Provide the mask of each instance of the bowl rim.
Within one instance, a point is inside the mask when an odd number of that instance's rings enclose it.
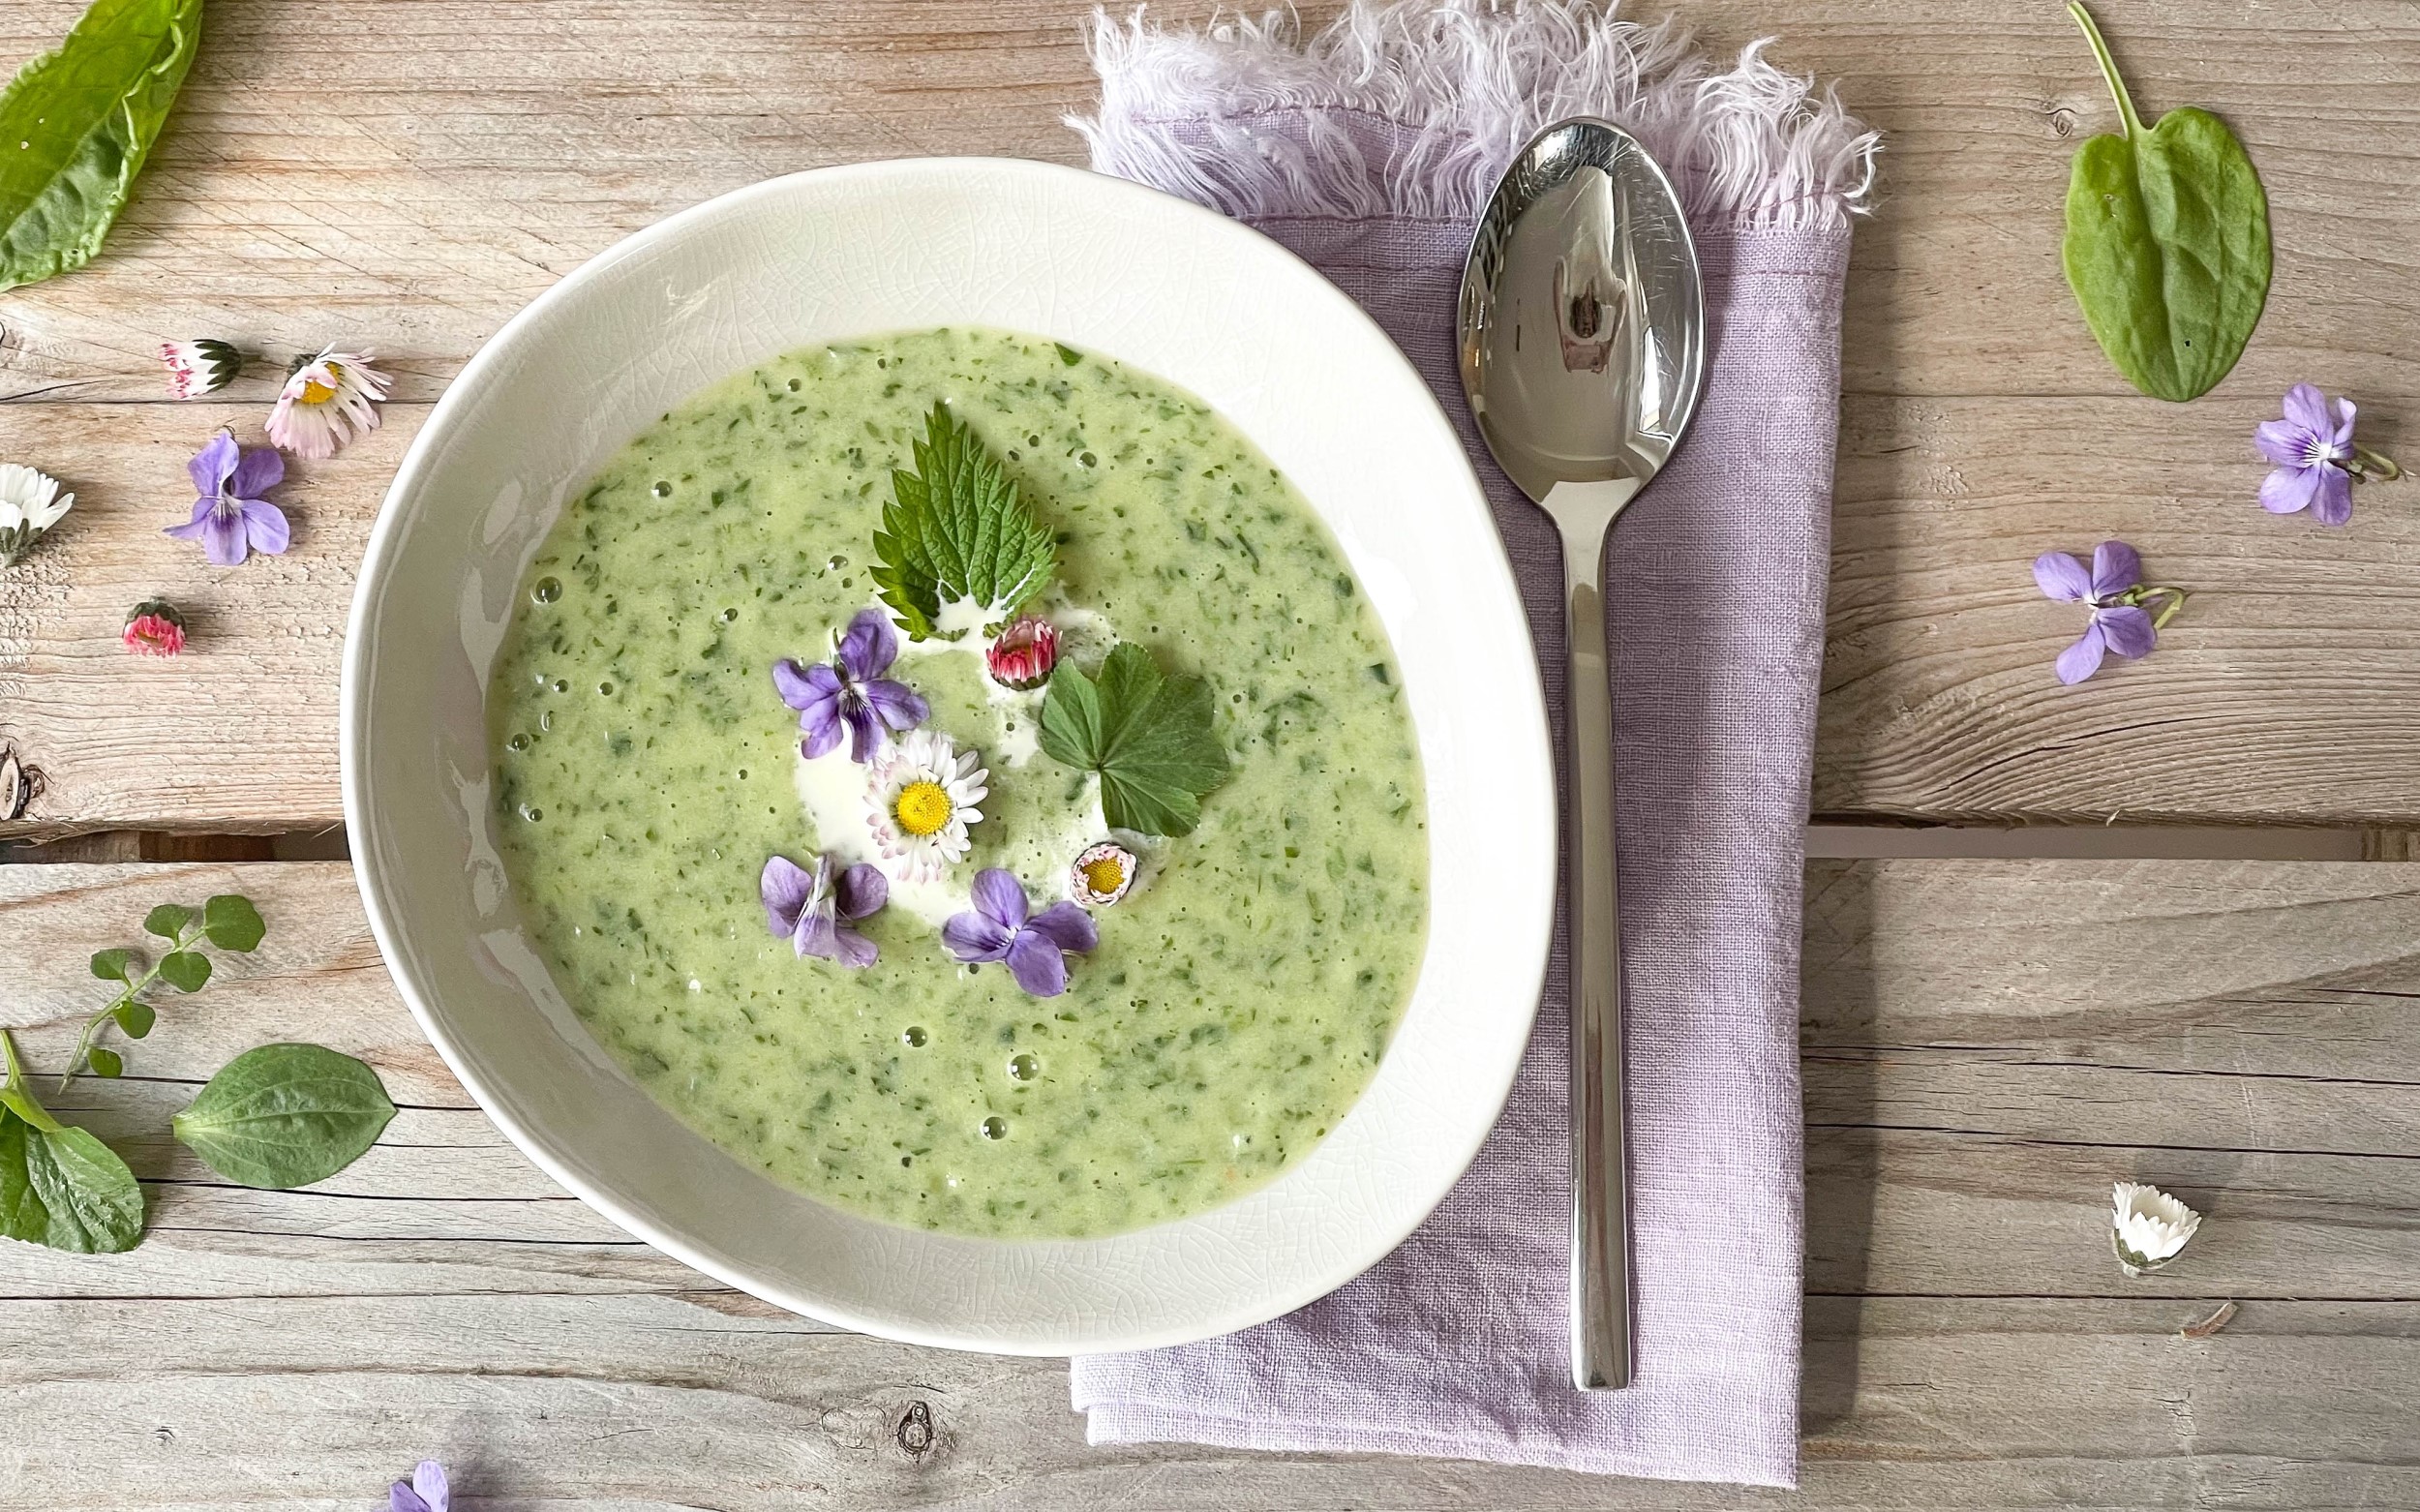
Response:
[[[516,339],[556,305],[624,259],[689,233],[693,227],[802,187],[930,173],[977,172],[1082,183],[1087,192],[1150,200],[1207,238],[1227,238],[1275,252],[1309,275],[1311,296],[1373,335],[1425,401],[1428,413],[1455,442],[1466,502],[1487,514],[1490,506],[1467,444],[1444,407],[1394,340],[1361,306],[1290,248],[1250,226],[1189,199],[1133,181],[1044,160],[955,154],[873,160],[806,169],[743,185],[664,217],[613,243],[545,288],[497,329],[449,380],[407,449],[370,529],[347,622],[341,670],[339,730],[341,788],[355,883],[381,962],[425,1037],[490,1121],[552,1180],[632,1236],[708,1277],[800,1315],[907,1344],[1013,1355],[1055,1357],[1166,1346],[1216,1337],[1266,1322],[1328,1295],[1395,1253],[1461,1182],[1497,1124],[1526,1057],[1545,982],[1558,909],[1553,890],[1539,919],[1502,932],[1490,946],[1528,1004],[1518,1049],[1505,1058],[1501,1078],[1484,1089],[1488,1119],[1454,1147],[1453,1175],[1384,1226],[1373,1225],[1338,1260],[1313,1267],[1294,1285],[1258,1291],[1178,1323],[1122,1330],[1075,1344],[1047,1331],[977,1337],[885,1315],[876,1317],[830,1297],[802,1295],[782,1280],[753,1273],[675,1228],[657,1223],[584,1173],[550,1135],[529,1125],[472,1068],[435,1011],[388,908],[362,745],[369,704],[369,622],[378,605],[403,522],[457,415],[476,407],[490,372],[513,360]],[[1553,733],[1532,643],[1527,729],[1498,732],[1497,738],[1536,754],[1548,780],[1529,792],[1514,786],[1497,795],[1518,827],[1548,834],[1559,868]],[[1473,589],[1509,604],[1528,627],[1520,587],[1500,546],[1486,561],[1465,564]]]

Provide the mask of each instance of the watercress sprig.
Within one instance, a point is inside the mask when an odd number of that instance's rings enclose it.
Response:
[[[209,897],[199,918],[182,905],[161,904],[145,916],[145,932],[169,942],[170,949],[155,963],[145,966],[139,953],[130,949],[104,950],[91,957],[90,968],[96,978],[121,983],[117,996],[88,1018],[57,1090],[65,1093],[76,1075],[85,1071],[108,1079],[122,1075],[125,1064],[121,1053],[96,1043],[99,1036],[112,1021],[131,1040],[146,1038],[156,1023],[156,1011],[140,997],[156,982],[165,981],[183,994],[197,991],[211,979],[212,961],[194,948],[205,941],[220,949],[243,953],[256,950],[266,930],[254,903],[238,893]]]

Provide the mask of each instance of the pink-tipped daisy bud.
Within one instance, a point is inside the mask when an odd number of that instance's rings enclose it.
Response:
[[[1070,890],[1077,900],[1091,907],[1108,907],[1120,901],[1133,887],[1139,868],[1135,855],[1118,844],[1104,841],[1086,848],[1076,859],[1071,870]]]
[[[1019,692],[1040,688],[1049,680],[1058,655],[1058,631],[1049,620],[1038,615],[1027,615],[1011,623],[992,643],[986,652],[986,665],[992,679],[1004,687]]]
[[[139,602],[128,614],[122,635],[122,643],[136,653],[165,657],[179,654],[186,643],[183,618],[173,605],[164,600],[152,599]]]
[[[163,343],[159,351],[168,374],[168,392],[173,399],[186,400],[200,398],[222,389],[236,377],[244,361],[241,352],[231,344],[211,337]]]

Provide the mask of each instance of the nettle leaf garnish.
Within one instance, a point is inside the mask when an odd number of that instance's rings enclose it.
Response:
[[[894,500],[884,509],[883,529],[873,539],[879,561],[870,571],[883,598],[914,639],[955,638],[966,631],[1006,620],[1049,583],[1055,564],[1055,539],[1036,517],[1017,486],[984,445],[945,405],[937,403],[926,418],[927,438],[913,444],[915,471],[893,470]]]
[[[2066,204],[2065,272],[2094,335],[2122,375],[2145,394],[2173,401],[2193,400],[2216,385],[2232,369],[2261,316],[2271,277],[2272,255],[2267,201],[2257,173],[2239,140],[2217,115],[2192,106],[2171,110],[2145,127],[2094,20],[2079,0],[2071,0],[2070,10],[2091,46],[2121,112],[2122,136],[2095,135],[2075,154]]]
[[[57,50],[27,63],[0,97],[0,290],[34,283],[84,264],[99,251],[166,119],[198,45],[203,0],[96,0]]]
[[[1052,679],[1040,717],[1040,745],[1054,760],[1099,773],[1104,815],[1110,828],[1166,836],[1189,834],[1199,820],[1199,798],[1217,788],[1228,774],[1228,758],[1213,728],[1213,700],[1208,683],[1197,678],[1165,679],[1147,650],[1129,643],[1112,649],[1096,680],[1070,665],[1060,665]]]

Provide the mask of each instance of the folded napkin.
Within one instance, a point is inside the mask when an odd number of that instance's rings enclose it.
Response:
[[[1267,1325],[1189,1346],[1075,1360],[1072,1394],[1095,1442],[1184,1440],[1248,1447],[1453,1456],[1645,1476],[1795,1484],[1803,1182],[1796,1025],[1802,833],[1823,640],[1841,297],[1851,221],[1869,184],[1876,139],[1808,81],[1778,73],[1754,47],[1718,73],[1669,24],[1642,26],[1580,0],[1355,3],[1307,44],[1279,16],[1183,34],[1096,19],[1091,47],[1104,85],[1100,114],[1077,122],[1100,170],[1151,184],[1238,217],[1297,251],[1368,309],[1418,366],[1464,433],[1522,585],[1553,711],[1564,702],[1558,549],[1553,529],[1490,462],[1464,407],[1452,351],[1456,292],[1471,227],[1506,160],[1545,123],[1594,114],[1637,133],[1682,189],[1704,271],[1711,355],[1703,408],[1672,464],[1622,520],[1610,564],[1637,1303],[1637,1382],[1619,1393],[1575,1392],[1568,1379],[1565,953],[1559,929],[1538,1024],[1503,1118],[1470,1170],[1424,1226],[1376,1268],[1323,1300]]]

